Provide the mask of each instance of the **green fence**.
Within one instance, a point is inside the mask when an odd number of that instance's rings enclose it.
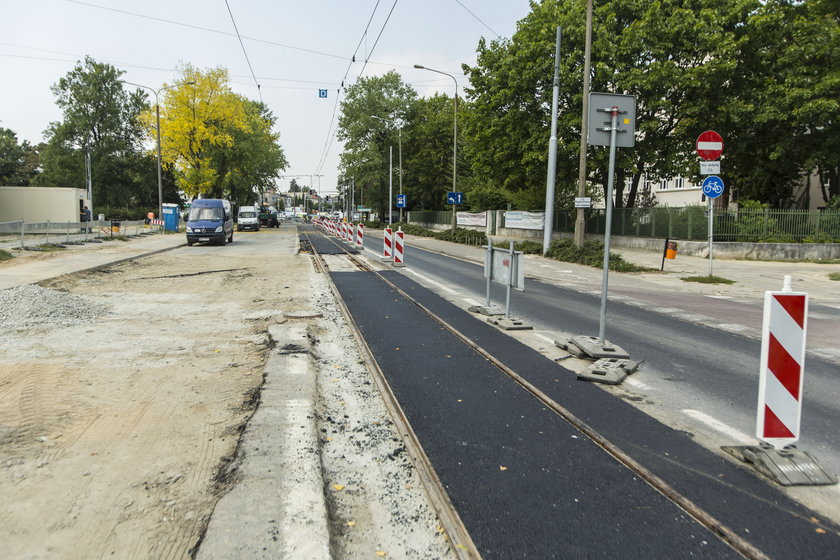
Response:
[[[840,242],[840,210],[794,210],[760,209],[756,210],[715,210],[713,216],[713,233],[715,241],[774,242]],[[611,234],[624,236],[694,240],[708,240],[708,217],[706,206],[694,205],[685,207],[632,208],[614,209]],[[606,213],[605,209],[586,209],[585,214],[585,234],[603,235],[605,231]],[[417,223],[451,224],[451,215],[450,211],[425,211],[421,212],[410,212],[410,222]],[[572,234],[575,227],[576,209],[555,211],[553,231]],[[505,227],[503,218],[499,227]]]
[[[713,214],[713,236],[716,241],[772,242],[840,242],[840,211],[816,210],[715,210]],[[689,206],[678,208],[647,208],[615,209],[613,215],[612,233],[616,235],[693,240],[708,240],[708,216],[706,208],[701,206]],[[586,210],[586,234],[603,234],[606,222],[605,210]],[[573,211],[561,213],[555,221],[555,231],[574,232]]]

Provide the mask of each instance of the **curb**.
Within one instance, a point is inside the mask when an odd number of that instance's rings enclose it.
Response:
[[[241,437],[239,448],[238,482],[217,503],[196,556],[198,560],[240,558],[280,559],[284,558],[331,559],[328,518],[317,435],[316,417],[314,410],[317,395],[315,371],[306,324],[287,324],[269,326],[269,334],[274,346],[267,360],[259,404]]]

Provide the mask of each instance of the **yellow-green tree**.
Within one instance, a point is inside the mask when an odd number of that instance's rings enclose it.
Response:
[[[161,158],[164,165],[173,169],[177,178],[178,186],[191,198],[201,195],[225,196],[222,190],[223,179],[213,165],[212,157],[215,149],[233,147],[236,132],[247,133],[250,129],[245,109],[245,100],[231,91],[227,69],[221,68],[210,69],[204,72],[187,65],[179,70],[179,77],[173,86],[166,86],[160,100]],[[141,119],[149,134],[154,138],[156,123],[155,111],[153,107],[141,115]]]

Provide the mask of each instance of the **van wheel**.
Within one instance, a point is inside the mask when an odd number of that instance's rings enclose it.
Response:
[[[233,242],[233,234],[232,232],[229,238],[228,237],[228,242],[231,243]]]
[[[194,242],[191,240],[187,240],[187,244],[188,246],[192,246]]]

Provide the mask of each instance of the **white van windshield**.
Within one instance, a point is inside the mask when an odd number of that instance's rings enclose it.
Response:
[[[239,217],[242,218],[256,218],[257,216],[258,215],[254,212],[250,211],[244,211],[239,213]]]
[[[190,209],[188,221],[218,221],[222,220],[223,213],[222,212],[222,208],[218,207],[194,207]]]

